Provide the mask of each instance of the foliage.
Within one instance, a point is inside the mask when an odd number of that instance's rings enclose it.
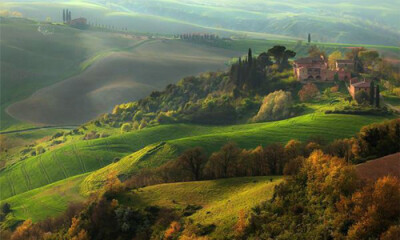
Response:
[[[366,91],[362,90],[361,91],[357,91],[355,95],[355,100],[356,100],[358,104],[365,104],[369,102],[370,100],[369,94]]]
[[[262,104],[257,114],[253,119],[254,122],[260,122],[268,120],[277,120],[286,118],[290,116],[291,112],[291,108],[293,103],[292,100],[291,93],[280,90],[281,91],[276,91],[267,95],[264,99]]]
[[[326,55],[325,51],[319,49],[316,45],[312,45],[308,50],[308,55],[311,57],[321,57],[321,56],[325,59],[327,59],[327,55]]]
[[[352,166],[347,164],[342,159],[324,154],[320,151],[315,151],[301,165],[300,170],[276,188],[272,201],[265,203],[254,209],[248,220],[248,224],[242,238],[272,239],[357,239],[378,238],[387,234],[395,234],[399,218],[400,185],[398,179],[391,177],[385,177],[372,184],[368,183],[363,183],[358,179]]]
[[[306,102],[304,101],[309,101],[313,99],[317,96],[318,96],[320,92],[319,91],[318,87],[313,83],[308,83],[304,85],[303,85],[302,89],[298,92],[299,97],[301,101]]]
[[[336,60],[342,59],[342,53],[340,51],[336,51],[332,53],[331,53],[328,58],[328,62],[330,70],[331,69],[336,69]]]
[[[290,78],[292,73],[286,70],[290,68],[288,60],[295,56],[295,52],[288,50],[283,46],[276,46],[254,57],[250,48],[247,58],[243,60],[239,58],[237,62],[233,63],[227,72],[214,72],[204,73],[198,76],[192,76],[186,77],[177,83],[168,85],[164,91],[155,91],[149,96],[138,101],[115,106],[111,114],[105,114],[95,121],[99,126],[123,127],[125,123],[137,125],[139,129],[160,124],[167,124],[179,122],[185,122],[205,124],[230,124],[245,120],[254,113],[260,102],[255,93],[265,94],[280,89],[293,89],[296,82],[285,83],[284,80]]]

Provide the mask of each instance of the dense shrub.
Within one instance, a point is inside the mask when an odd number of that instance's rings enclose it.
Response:
[[[257,114],[253,119],[253,121],[258,122],[269,120],[278,120],[286,118],[290,116],[291,112],[291,107],[293,103],[292,101],[291,92],[285,92],[280,90],[269,94],[265,97],[261,106]]]
[[[301,101],[309,101],[313,99],[319,95],[320,94],[319,90],[315,84],[311,83],[306,83],[308,84],[303,85],[302,89],[298,92],[298,95]]]

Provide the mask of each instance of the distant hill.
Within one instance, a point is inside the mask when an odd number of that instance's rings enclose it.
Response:
[[[286,37],[304,39],[311,33],[313,41],[364,44],[380,44],[397,46],[399,42],[400,30],[398,23],[400,19],[398,14],[399,10],[398,2],[392,1],[355,0],[350,2],[342,0],[278,1],[247,0],[235,1],[221,0],[217,1],[203,0],[184,0],[180,1],[166,0],[147,0],[85,1],[65,1],[61,3],[46,0],[32,2],[23,0],[19,1],[5,2],[2,8],[20,11],[24,16],[42,19],[49,17],[61,21],[60,10],[64,7],[71,9],[74,17],[85,16],[94,23],[119,26],[146,32],[175,34],[185,32],[195,32],[214,31],[226,36],[249,36],[261,38],[282,38]]]
[[[364,179],[375,180],[382,177],[389,175],[395,176],[400,178],[400,152],[393,154],[380,158],[376,159],[360,164],[356,166],[356,170],[359,176]]]

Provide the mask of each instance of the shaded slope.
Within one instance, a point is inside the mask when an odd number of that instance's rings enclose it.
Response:
[[[394,176],[400,178],[400,152],[393,154],[380,158],[368,161],[364,163],[357,165],[356,168],[357,173],[361,178],[375,181],[379,178],[389,175]]]
[[[81,124],[105,112],[109,112],[116,104],[138,100],[146,96],[152,91],[162,89],[168,84],[173,83],[184,76],[193,75],[206,71],[213,71],[225,68],[228,60],[239,53],[235,51],[191,44],[182,41],[166,40],[158,40],[141,44],[126,51],[111,53],[93,64],[83,73],[46,88],[40,90],[30,97],[12,105],[7,109],[10,115],[20,120],[29,122],[49,125],[76,124]]]

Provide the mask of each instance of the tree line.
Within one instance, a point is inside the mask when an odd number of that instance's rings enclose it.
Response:
[[[129,187],[140,187],[162,183],[205,180],[232,177],[252,176],[285,175],[291,174],[296,166],[316,150],[320,150],[333,156],[343,159],[349,163],[359,163],[368,159],[382,157],[397,152],[400,147],[400,119],[393,120],[381,123],[368,125],[362,128],[357,136],[349,139],[338,139],[328,144],[323,138],[317,136],[311,138],[305,142],[301,142],[297,140],[291,140],[285,145],[280,143],[276,143],[264,146],[259,146],[253,149],[244,149],[239,147],[236,143],[232,142],[226,144],[218,151],[212,153],[208,156],[206,152],[203,148],[199,147],[192,148],[185,151],[176,159],[154,169],[145,169],[136,174],[126,182]]]
[[[214,34],[206,33],[184,33],[186,34],[175,35],[175,38],[178,38],[183,40],[198,41],[203,41],[205,40],[212,41],[220,39],[218,35]]]

